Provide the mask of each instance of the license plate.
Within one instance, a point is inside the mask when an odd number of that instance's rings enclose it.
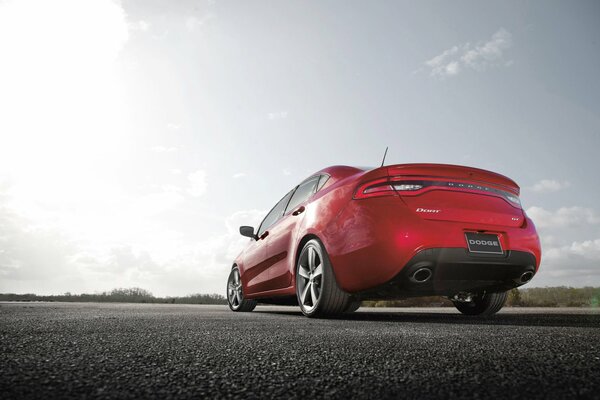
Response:
[[[487,234],[472,232],[467,232],[465,234],[469,252],[474,253],[500,254],[504,254],[498,236],[494,234]]]

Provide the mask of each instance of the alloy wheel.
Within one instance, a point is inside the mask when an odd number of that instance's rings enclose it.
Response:
[[[299,301],[302,308],[309,313],[313,311],[318,304],[322,292],[323,284],[323,258],[320,250],[314,246],[307,246],[302,253],[300,257],[297,278],[297,288]]]
[[[236,268],[231,271],[228,283],[228,299],[229,303],[234,310],[238,309],[241,305],[243,300],[242,290],[242,286],[240,278],[239,270]]]

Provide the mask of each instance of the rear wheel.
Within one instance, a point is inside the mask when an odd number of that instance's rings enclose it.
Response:
[[[356,311],[360,308],[361,304],[361,301],[357,300],[350,302],[348,306],[344,311],[344,313],[352,313]]]
[[[238,267],[234,267],[231,271],[228,279],[227,288],[227,298],[229,307],[232,311],[241,312],[250,312],[256,307],[257,301],[249,299],[245,299],[243,295],[241,278]]]
[[[328,257],[325,248],[319,240],[314,239],[307,242],[301,252],[296,268],[296,292],[299,304],[303,314],[309,317],[329,316],[343,313],[347,309],[351,302],[351,297],[338,286]]]
[[[470,302],[454,302],[455,307],[462,313],[466,315],[475,315],[488,316],[496,313],[504,306],[509,292],[501,292],[499,293],[485,293],[476,297]]]

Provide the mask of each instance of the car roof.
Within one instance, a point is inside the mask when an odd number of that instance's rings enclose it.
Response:
[[[354,175],[360,172],[364,172],[374,168],[370,167],[359,167],[339,165],[334,166],[326,167],[310,175],[307,179],[303,180],[303,182],[315,176],[325,174],[329,175],[332,182],[334,182],[345,178],[349,176]]]

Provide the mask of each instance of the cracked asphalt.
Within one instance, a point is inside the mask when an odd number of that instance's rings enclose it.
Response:
[[[72,303],[0,303],[0,397],[8,399],[33,398],[271,398],[435,398],[600,398],[600,309],[505,309],[498,315],[486,318],[464,317],[452,309],[365,309],[340,319],[323,320],[307,319],[294,307],[258,306],[253,313],[234,313],[224,306]]]

